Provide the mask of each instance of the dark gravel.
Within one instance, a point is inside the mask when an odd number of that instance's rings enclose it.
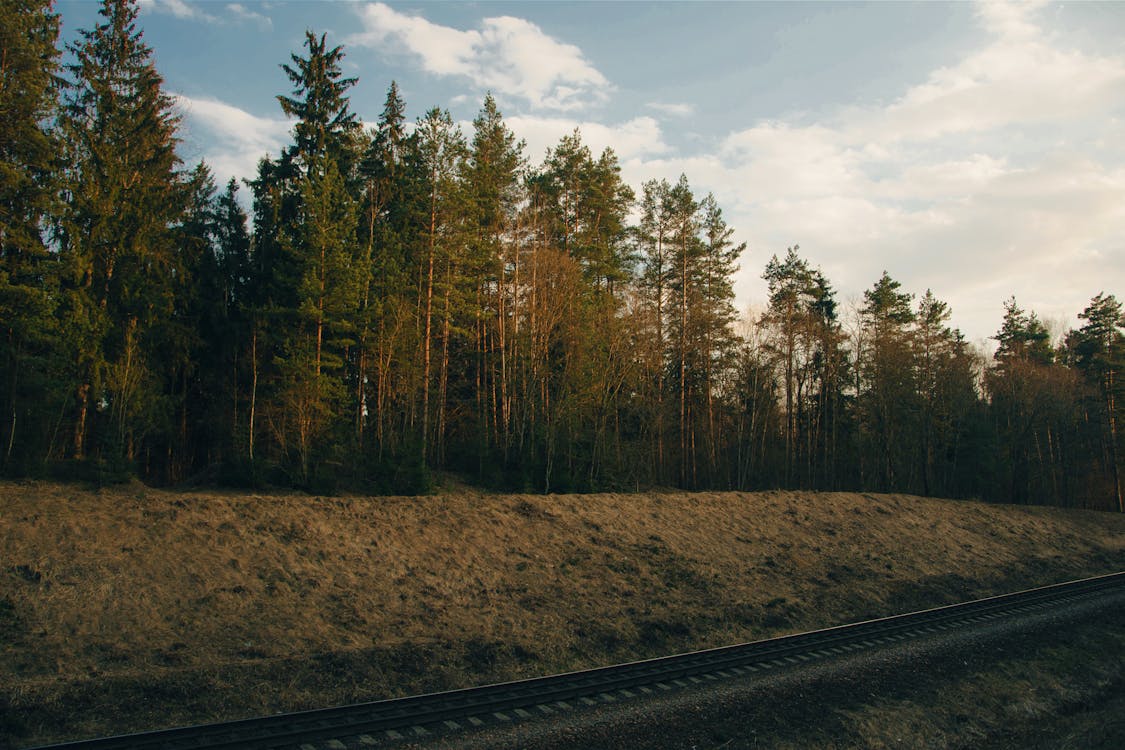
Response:
[[[1125,610],[1125,591],[1075,605],[1066,611],[1009,618],[954,633],[939,633],[899,645],[872,649],[750,678],[733,678],[680,690],[555,713],[547,718],[506,724],[500,721],[479,730],[457,732],[429,738],[424,742],[396,742],[393,747],[414,749],[499,750],[503,748],[531,748],[547,750],[666,748],[697,750],[780,747],[865,747],[864,739],[849,735],[838,711],[857,708],[881,699],[924,699],[945,682],[964,678],[998,663],[1028,657],[1043,647],[1059,644],[1077,624],[1120,623]],[[1049,737],[1055,728],[1031,729],[1024,727],[1011,731],[998,727],[991,746],[1016,747],[1034,737]]]

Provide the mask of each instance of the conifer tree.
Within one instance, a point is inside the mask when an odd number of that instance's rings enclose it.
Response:
[[[763,277],[768,287],[769,305],[759,321],[767,335],[765,346],[780,365],[784,404],[785,482],[793,481],[797,460],[799,417],[801,394],[799,387],[804,366],[801,358],[810,348],[805,333],[809,330],[808,321],[816,303],[816,286],[814,273],[805,260],[798,255],[799,244],[788,249],[784,260],[779,260],[775,254],[767,264]]]
[[[342,45],[327,49],[325,33],[318,38],[312,31],[306,31],[304,45],[309,52],[306,58],[291,53],[292,66],[283,63],[281,67],[294,86],[292,96],[277,95],[277,99],[284,113],[295,119],[293,152],[298,162],[306,172],[323,167],[322,160],[329,159],[336,161],[340,172],[346,175],[350,172],[352,153],[348,146],[347,136],[358,128],[355,114],[350,111],[349,99],[345,94],[357,82],[356,78],[343,78],[341,63],[344,57]]]
[[[192,213],[206,213],[205,242],[193,272],[191,305],[198,338],[196,393],[189,394],[187,399],[197,420],[193,427],[196,463],[199,467],[221,465],[227,472],[246,465],[245,453],[251,349],[249,320],[250,242],[246,215],[238,201],[238,185],[232,178],[222,192],[211,196],[207,205]],[[245,480],[245,475],[228,473],[229,478]]]
[[[540,172],[533,179],[544,201],[548,220],[545,227],[551,244],[579,262],[592,290],[610,291],[614,283],[623,279],[625,261],[624,224],[627,212],[634,198],[633,191],[621,181],[619,164],[615,152],[607,148],[596,161],[587,146],[582,143],[580,131],[576,128],[572,133],[564,136],[556,147],[549,151]]]
[[[1058,479],[1050,474],[1057,468],[1052,460],[1042,461],[1044,444],[1054,444],[1060,434],[1061,422],[1070,421],[1066,412],[1076,399],[1074,374],[1056,364],[1048,332],[1035,313],[1023,311],[1014,297],[1005,302],[1005,313],[1001,328],[995,337],[999,345],[985,379],[993,425],[999,444],[995,463],[999,479],[996,490],[999,497],[1009,502],[1028,503],[1048,495],[1058,495],[1054,488]],[[1060,408],[1048,408],[1053,404]]]
[[[873,486],[885,492],[899,485],[912,465],[904,453],[904,439],[914,428],[916,393],[909,326],[915,321],[911,294],[898,291],[902,286],[885,272],[873,287],[864,293],[864,305],[859,312],[866,334],[867,348],[857,355],[857,363],[863,378],[863,390],[857,395],[860,423],[863,429],[861,453],[874,464]]]
[[[1121,485],[1119,424],[1125,400],[1125,315],[1120,302],[1112,295],[1107,295],[1103,292],[1094,297],[1078,318],[1087,322],[1077,331],[1071,333],[1068,344],[1074,353],[1076,365],[1095,385],[1102,398],[1107,432],[1107,451],[1112,476],[1114,498],[1118,512],[1125,512]]]
[[[413,142],[414,149],[412,160],[422,191],[419,195],[419,224],[416,229],[421,243],[417,257],[420,319],[420,388],[421,392],[420,427],[420,458],[425,467],[430,443],[435,294],[441,281],[439,273],[451,258],[460,202],[458,175],[466,149],[463,138],[448,112],[434,108],[418,121]]]
[[[507,452],[511,445],[513,405],[513,372],[515,336],[518,331],[518,298],[512,291],[512,284],[519,284],[520,260],[515,238],[517,211],[523,196],[522,183],[526,165],[522,152],[523,145],[506,125],[493,97],[487,94],[473,123],[473,136],[464,157],[460,176],[465,196],[465,239],[468,253],[459,272],[469,278],[480,309],[475,321],[477,349],[474,365],[478,381],[477,398],[485,440]],[[443,315],[442,392],[447,390],[450,315]],[[457,304],[448,295],[454,292],[451,279],[445,286],[444,310],[451,311]],[[439,422],[445,421],[443,404]]]
[[[58,111],[57,87],[59,18],[49,2],[33,0],[5,0],[0,28],[0,154],[0,398],[0,473],[23,473],[46,458],[50,414],[57,411],[58,388],[51,374],[56,370],[55,355],[59,343],[55,320],[57,265],[44,240],[47,223],[55,216],[59,142],[48,124]]]
[[[635,231],[640,259],[640,270],[637,286],[645,313],[644,342],[640,354],[646,382],[643,402],[647,407],[644,419],[652,439],[652,475],[659,484],[665,475],[665,420],[666,368],[669,356],[666,319],[669,314],[670,291],[676,270],[673,262],[674,236],[677,220],[672,194],[672,188],[666,180],[650,180],[643,185],[640,222]]]
[[[357,186],[351,186],[359,160],[356,119],[346,94],[356,81],[341,75],[342,47],[327,48],[326,36],[307,31],[304,44],[308,56],[291,55],[292,64],[280,66],[294,87],[291,95],[276,97],[284,113],[295,118],[293,144],[285,149],[277,162],[263,160],[255,183],[255,266],[260,278],[259,318],[273,330],[272,341],[261,341],[252,333],[252,347],[257,362],[261,343],[271,356],[264,361],[277,370],[270,373],[266,414],[282,460],[298,483],[307,486],[314,478],[319,449],[329,456],[340,444],[325,437],[341,420],[349,375],[345,366],[355,339],[355,318],[371,269],[363,260],[358,229]],[[257,325],[253,331],[263,332],[267,325]]]
[[[1054,353],[1051,347],[1049,334],[1045,327],[1034,312],[1025,312],[1018,304],[1014,296],[1004,303],[1005,312],[1001,329],[994,338],[1000,343],[994,358],[1001,367],[1013,362],[1025,363],[1029,362],[1045,365],[1054,361]]]
[[[392,361],[402,326],[397,324],[405,318],[408,305],[404,295],[406,266],[404,253],[409,201],[406,183],[406,163],[409,141],[406,131],[405,105],[393,80],[388,90],[383,111],[376,125],[360,168],[363,185],[361,229],[362,263],[369,268],[368,280],[362,292],[357,323],[359,329],[357,350],[355,356],[355,429],[358,442],[363,445],[370,416],[374,419],[376,446],[380,456],[387,443],[385,432],[392,388]]]
[[[181,263],[172,229],[185,211],[186,197],[175,148],[178,119],[136,22],[138,7],[129,0],[105,0],[100,11],[101,21],[91,30],[83,30],[70,50],[74,58],[61,125],[68,147],[67,209],[63,221],[62,255],[67,272],[67,326],[72,326],[71,353],[77,365],[76,405],[73,454],[80,459],[87,453],[91,406],[107,418],[103,449],[116,459],[136,460],[143,439],[161,429],[161,368],[154,358],[164,322],[172,316],[175,274]]]
[[[705,417],[704,430],[709,481],[714,482],[718,478],[720,453],[723,432],[717,399],[723,392],[733,365],[738,341],[733,329],[735,319],[733,277],[738,268],[737,261],[746,248],[746,243],[735,244],[732,240],[734,229],[727,224],[713,195],[709,194],[700,202],[700,221],[702,252],[697,278],[699,303],[696,317],[693,365],[700,371],[693,379],[701,385],[700,397]]]
[[[918,304],[914,342],[916,382],[920,403],[918,427],[912,439],[917,442],[920,465],[921,492],[925,495],[953,496],[965,491],[957,483],[958,462],[963,452],[968,430],[980,403],[975,388],[976,359],[971,353],[960,331],[947,326],[952,313],[947,303],[937,299],[928,288]]]

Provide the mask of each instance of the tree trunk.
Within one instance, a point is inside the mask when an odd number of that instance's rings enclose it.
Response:
[[[248,419],[248,460],[253,464],[254,458],[256,403],[259,370],[257,350],[258,336],[257,320],[252,328],[251,348],[251,360],[252,376],[250,405]]]
[[[424,323],[423,364],[423,389],[421,451],[422,466],[426,465],[429,434],[429,396],[430,392],[432,312],[434,269],[436,246],[436,191],[431,196],[431,209],[429,233]]]

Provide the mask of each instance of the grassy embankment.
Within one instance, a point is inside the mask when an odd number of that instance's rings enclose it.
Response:
[[[805,493],[504,496],[463,491],[421,498],[326,498],[156,491],[138,485],[99,492],[35,483],[0,486],[0,746],[247,716],[476,684],[743,641],[1125,568],[1125,516],[892,496]]]

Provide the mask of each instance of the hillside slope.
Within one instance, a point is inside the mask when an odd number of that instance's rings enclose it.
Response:
[[[356,701],[524,676],[749,640],[1125,568],[1125,516],[894,496],[781,492],[761,493],[547,496],[502,496],[467,492],[413,498],[331,498],[163,492],[137,485],[98,492],[34,483],[0,485],[0,734],[15,745]]]

